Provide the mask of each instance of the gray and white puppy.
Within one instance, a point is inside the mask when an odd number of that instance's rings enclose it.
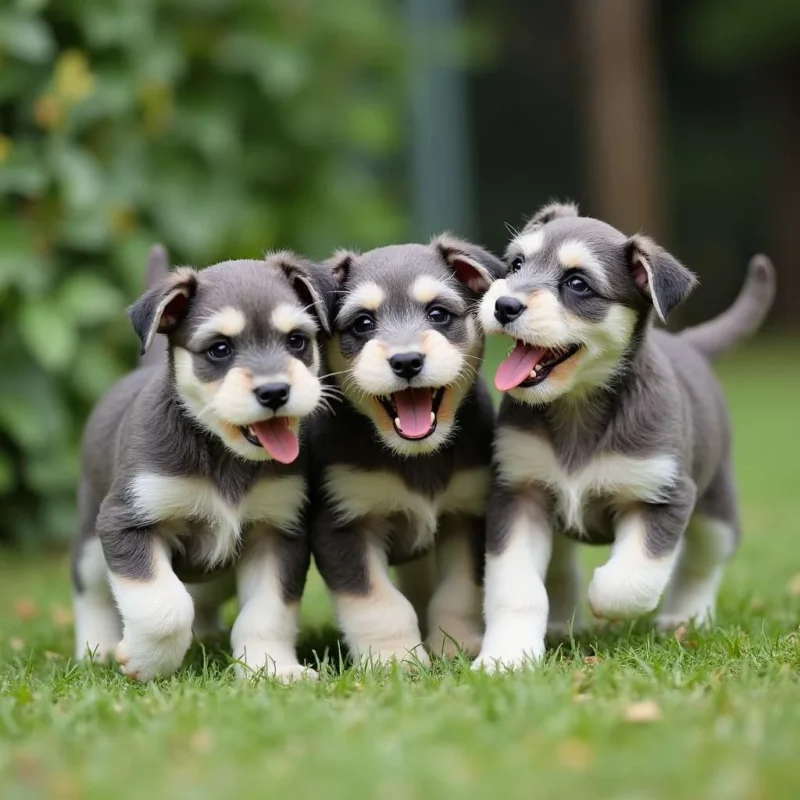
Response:
[[[542,656],[547,625],[562,630],[576,620],[580,580],[574,543],[613,543],[609,561],[595,571],[588,593],[593,614],[608,619],[630,619],[654,610],[668,589],[659,621],[664,627],[691,620],[701,623],[711,620],[724,565],[739,539],[739,520],[733,476],[730,424],[722,392],[711,370],[710,360],[759,327],[775,294],[773,269],[765,257],[755,257],[739,300],[718,319],[675,335],[651,327],[654,312],[662,321],[695,287],[695,277],[656,243],[641,235],[627,236],[601,221],[580,217],[576,206],[555,204],[541,210],[507,248],[508,278],[495,282],[481,303],[480,318],[485,331],[509,336],[517,343],[496,372],[496,387],[506,393],[500,410],[494,448],[495,479],[488,516],[485,612],[487,630],[476,668],[513,668]]]
[[[480,575],[482,571],[485,503],[489,491],[493,410],[487,390],[478,377],[484,342],[475,318],[476,298],[506,271],[502,262],[481,248],[444,235],[428,245],[412,244],[384,247],[362,254],[338,253],[330,264],[339,287],[328,359],[344,395],[333,416],[314,421],[314,458],[319,497],[312,529],[312,548],[317,566],[333,596],[341,628],[355,658],[379,663],[415,657],[426,663],[420,626],[427,622],[428,644],[437,653],[453,653],[457,645],[475,654],[481,644]],[[401,592],[391,582],[389,566],[399,566]]]
[[[80,535],[74,551],[76,654],[104,659],[115,653],[125,675],[143,681],[173,673],[181,664],[195,632],[216,626],[219,604],[237,591],[240,609],[231,636],[240,674],[262,669],[285,680],[304,673],[295,652],[298,607],[311,556],[306,531],[307,464],[299,443],[301,422],[321,407],[325,393],[319,375],[322,358],[317,329],[327,329],[326,298],[332,282],[322,268],[284,251],[260,261],[229,261],[198,271],[183,267],[160,279],[130,310],[132,325],[141,339],[143,358],[159,332],[167,337],[167,352],[120,380],[93,411],[85,432],[79,493]],[[148,273],[164,272],[163,254],[155,250]]]

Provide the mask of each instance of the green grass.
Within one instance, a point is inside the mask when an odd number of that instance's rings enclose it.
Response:
[[[193,650],[184,670],[171,680],[139,687],[109,670],[71,665],[71,626],[64,618],[70,595],[66,561],[0,556],[0,797],[262,797],[300,796],[402,798],[456,796],[540,797],[699,798],[787,798],[800,796],[800,585],[800,497],[798,493],[800,373],[797,344],[778,343],[741,353],[719,366],[733,410],[745,532],[742,548],[726,574],[717,628],[709,632],[689,631],[682,641],[656,635],[644,624],[592,631],[577,642],[562,643],[536,671],[497,678],[471,673],[465,663],[438,665],[423,675],[339,673],[331,666],[318,684],[285,687],[269,683],[237,685],[222,651]],[[330,610],[318,578],[313,575],[304,605],[304,652],[338,651],[330,630]],[[661,718],[640,725],[625,719],[630,705],[653,700]],[[589,551],[586,564],[595,564],[603,554]]]

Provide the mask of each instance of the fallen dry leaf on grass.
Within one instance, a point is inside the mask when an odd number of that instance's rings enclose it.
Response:
[[[789,581],[788,588],[789,593],[795,596],[800,596],[800,572]]]
[[[571,739],[564,742],[559,746],[558,753],[559,762],[566,768],[576,771],[583,771],[589,768],[593,765],[595,758],[595,754],[592,748],[584,742],[575,739]]]
[[[633,723],[647,723],[657,721],[661,718],[662,714],[659,704],[652,700],[648,700],[631,704],[625,710],[624,717],[626,721]]]
[[[584,663],[588,665],[596,665],[600,663],[599,657],[595,655],[591,655],[584,658]]]
[[[33,619],[38,616],[39,612],[37,604],[29,598],[22,598],[15,601],[12,607],[14,614],[20,619],[25,621]]]
[[[53,606],[51,610],[51,619],[56,626],[60,628],[65,628],[72,624],[73,620],[73,615],[70,609],[63,606]]]

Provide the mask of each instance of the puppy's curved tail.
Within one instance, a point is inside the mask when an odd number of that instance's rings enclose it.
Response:
[[[723,354],[744,339],[757,331],[762,324],[772,305],[775,293],[775,270],[769,258],[762,253],[751,258],[744,284],[733,304],[725,311],[713,319],[682,331],[679,336],[712,360]]]
[[[145,285],[145,291],[152,289],[167,277],[169,273],[169,262],[166,248],[160,244],[155,244],[149,251],[146,268]],[[166,345],[162,337],[157,337],[146,353],[140,357],[140,366],[153,366],[160,363],[165,358]]]

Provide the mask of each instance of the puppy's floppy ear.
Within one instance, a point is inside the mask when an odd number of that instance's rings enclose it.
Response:
[[[141,355],[145,354],[157,333],[169,333],[175,330],[186,315],[197,288],[197,271],[184,267],[178,269],[147,292],[127,311],[134,329],[141,341]]]
[[[336,287],[341,289],[348,280],[350,269],[354,260],[358,255],[356,252],[344,249],[339,249],[325,263],[327,269],[332,277]]]
[[[273,256],[291,284],[293,289],[304,306],[310,309],[319,322],[320,326],[326,335],[331,335],[331,322],[332,306],[335,289],[333,277],[328,269],[321,265],[300,257],[293,253],[284,251]]]
[[[638,288],[653,305],[658,316],[662,322],[666,322],[668,316],[673,309],[685,300],[698,283],[695,275],[670,254],[648,237],[641,235],[636,235],[629,238],[625,244],[624,249],[627,266],[632,277]]]
[[[507,271],[507,267],[500,259],[481,247],[454,237],[448,234],[441,234],[433,239],[432,244],[446,262],[458,280],[476,295],[482,295],[496,279],[504,277]]]
[[[562,203],[554,201],[547,204],[537,211],[524,227],[523,232],[529,232],[543,226],[556,219],[579,216],[579,209],[576,203],[570,202]]]

